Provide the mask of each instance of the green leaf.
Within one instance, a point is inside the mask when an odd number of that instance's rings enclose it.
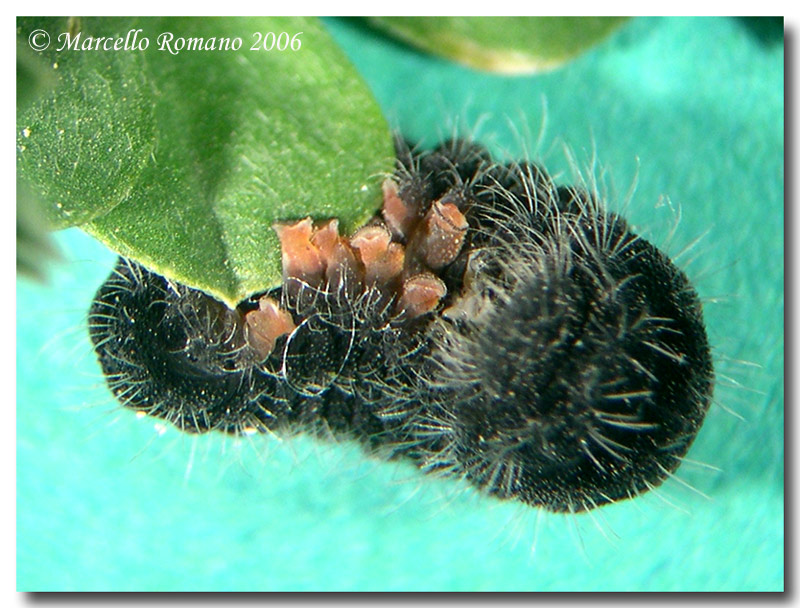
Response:
[[[16,99],[18,107],[24,107],[55,85],[55,78],[50,67],[39,57],[33,51],[24,40],[18,38],[17,43],[16,74]]]
[[[44,281],[46,276],[45,268],[48,261],[58,257],[58,252],[51,240],[42,202],[17,177],[16,192],[16,267],[18,273],[35,280]],[[23,40],[17,39],[16,90],[17,108],[24,108],[55,85],[55,79],[49,66],[42,61]]]
[[[129,197],[155,147],[152,90],[145,78],[143,54],[126,52],[54,51],[58,45],[57,33],[80,27],[75,20],[18,20],[18,38],[27,39],[30,32],[40,29],[50,32],[50,47],[39,55],[51,72],[46,76],[57,81],[56,87],[29,106],[17,110],[17,173],[43,201],[47,219],[52,227],[59,228],[82,224],[110,210]]]
[[[297,219],[338,217],[344,230],[351,231],[367,220],[380,205],[380,175],[393,169],[391,132],[373,98],[347,59],[316,19],[294,18],[92,18],[76,20],[18,20],[20,36],[38,27],[49,31],[53,43],[45,53],[60,77],[54,94],[18,115],[18,173],[38,189],[59,226],[78,224],[116,251],[182,283],[205,290],[232,306],[246,297],[280,283],[280,248],[272,224]],[[60,32],[82,33],[79,46],[106,36],[130,41],[135,30],[139,44],[148,39],[147,50],[85,51],[65,49],[58,52]],[[294,35],[299,50],[250,50],[261,34],[261,43],[288,43]],[[179,48],[182,40],[202,38],[207,50]]]
[[[378,17],[370,19],[374,25],[403,40],[426,51],[466,64],[470,67],[510,74],[539,72],[557,67],[608,36],[628,18],[622,17]]]
[[[49,261],[60,258],[60,254],[51,239],[41,212],[41,203],[29,190],[24,184],[17,183],[16,204],[16,269],[18,273],[34,280],[45,281],[46,277],[46,266]]]

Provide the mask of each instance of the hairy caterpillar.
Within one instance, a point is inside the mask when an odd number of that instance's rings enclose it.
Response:
[[[188,432],[307,432],[353,439],[387,458],[407,458],[424,470],[462,477],[489,494],[553,510],[577,512],[638,494],[659,485],[676,469],[698,431],[711,400],[713,368],[698,297],[685,276],[670,260],[582,188],[557,186],[542,167],[529,162],[496,164],[481,145],[454,139],[425,154],[399,141],[397,171],[384,182],[384,206],[371,222],[349,238],[339,235],[336,220],[315,224],[309,219],[276,227],[282,244],[284,279],[282,286],[244,302],[234,311],[200,292],[171,282],[125,259],[99,291],[90,311],[90,334],[111,390],[125,406],[165,419]]]

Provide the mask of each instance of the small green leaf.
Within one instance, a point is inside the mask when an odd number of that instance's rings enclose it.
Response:
[[[511,74],[531,73],[552,69],[572,58],[605,38],[625,21],[625,17],[371,17],[372,23],[391,34],[428,52],[446,57],[475,68]]]
[[[51,239],[41,209],[41,203],[24,184],[20,184],[18,179],[16,198],[16,268],[18,273],[38,281],[44,281],[46,277],[46,266],[49,261],[60,258],[60,254]]]
[[[60,77],[54,94],[18,115],[18,172],[40,191],[58,225],[78,224],[116,251],[182,283],[204,290],[231,305],[281,282],[280,249],[272,224],[311,216],[318,219],[338,217],[344,230],[351,231],[368,219],[380,204],[380,174],[391,171],[394,157],[389,127],[369,92],[347,59],[316,19],[294,18],[94,18],[77,20],[17,20],[20,36],[39,27],[49,32],[53,43],[45,53]],[[81,33],[80,45],[106,37],[130,41],[136,30],[138,43],[148,39],[148,49],[105,51],[57,50],[61,32]],[[297,49],[276,50],[294,38]],[[190,47],[201,37],[203,49]],[[260,51],[250,48],[261,41]]]
[[[57,33],[79,27],[74,19],[18,20],[18,38],[28,39],[30,31],[45,30],[50,34],[50,47],[39,55],[49,68],[48,78],[57,80],[56,86],[29,106],[17,110],[17,166],[19,175],[43,201],[47,220],[55,229],[82,224],[113,208],[128,197],[153,151],[154,143],[152,108],[152,90],[145,78],[142,54],[126,52],[58,51]]]
[[[46,276],[45,268],[47,261],[58,257],[58,253],[50,237],[48,224],[41,201],[28,187],[17,178],[16,191],[16,267],[18,273],[35,280],[44,281]],[[16,91],[17,107],[22,109],[56,85],[56,80],[51,73],[50,67],[43,62],[23,40],[17,39]]]
[[[24,107],[55,85],[55,78],[50,67],[44,63],[41,58],[37,56],[24,40],[18,38],[17,43],[16,74],[16,99],[18,107]]]

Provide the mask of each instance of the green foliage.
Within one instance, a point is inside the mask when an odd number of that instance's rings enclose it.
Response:
[[[49,258],[57,257],[57,252],[49,236],[49,227],[41,200],[23,183],[18,178],[16,186],[16,266],[19,273],[36,280],[45,280],[45,264]],[[18,108],[25,108],[55,85],[55,80],[49,68],[25,43],[18,41],[17,46],[16,73],[16,95]]]
[[[625,17],[375,17],[370,21],[380,28],[424,50],[465,64],[475,68],[506,73],[531,73],[556,67],[607,37],[625,21]]]
[[[272,224],[292,219],[338,217],[344,230],[353,230],[373,214],[380,202],[380,175],[394,166],[390,131],[373,98],[349,62],[317,20],[301,18],[100,18],[78,19],[18,19],[18,37],[24,40],[37,27],[49,32],[52,44],[40,54],[58,81],[55,87],[28,107],[17,109],[17,174],[45,204],[48,222],[55,227],[78,225],[121,254],[137,260],[165,276],[211,293],[230,305],[255,292],[274,286],[280,281],[280,251]],[[106,36],[131,41],[129,32],[138,30],[137,41],[150,40],[146,50],[66,50],[57,35],[69,32],[80,48]],[[294,37],[296,49],[250,50],[268,32]],[[215,50],[178,49],[180,38],[202,38],[206,49],[213,42]],[[218,50],[223,38],[231,39],[242,38],[240,49]],[[171,35],[174,54],[161,44],[160,34]]]

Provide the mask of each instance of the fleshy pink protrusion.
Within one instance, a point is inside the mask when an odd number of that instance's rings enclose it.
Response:
[[[284,280],[293,278],[315,286],[321,283],[324,276],[325,262],[319,249],[310,241],[314,232],[312,221],[310,217],[292,224],[276,224],[272,227],[276,232],[281,243],[283,274]]]
[[[454,261],[462,248],[468,225],[467,221],[464,215],[455,204],[435,201],[423,220],[422,227],[423,233],[417,244],[419,255],[430,268],[436,270],[440,269]]]
[[[416,218],[413,210],[408,207],[404,201],[400,198],[397,183],[388,177],[382,184],[383,198],[383,216],[394,237],[406,240]]]
[[[363,279],[361,271],[356,254],[345,239],[339,238],[334,247],[329,258],[327,259],[326,280],[330,286],[337,286],[342,285],[348,288],[349,293],[353,293],[362,287]]]
[[[387,249],[385,256],[371,267],[367,269],[367,281],[371,279],[377,282],[387,282],[392,281],[401,275],[404,266],[405,256],[405,249],[400,243],[390,243]]]
[[[337,219],[331,219],[314,228],[309,242],[318,249],[322,260],[326,263],[329,259],[333,257],[336,247],[341,238],[339,234],[339,223]]]
[[[360,229],[350,238],[350,243],[353,248],[358,250],[361,258],[366,264],[384,255],[392,238],[388,230],[383,225],[372,225]]]
[[[445,295],[447,291],[445,284],[437,277],[430,273],[423,273],[409,278],[404,282],[398,304],[398,309],[403,312],[410,318],[415,318],[434,310]]]
[[[350,245],[357,251],[365,271],[365,281],[367,285],[387,284],[394,280],[402,272],[405,255],[405,248],[398,243],[393,243],[388,229],[382,225],[373,225],[361,229],[350,239]]]
[[[277,301],[267,296],[262,296],[259,301],[259,308],[245,314],[246,330],[246,339],[251,348],[264,360],[272,351],[278,338],[292,332],[296,327],[290,313],[280,308]]]

